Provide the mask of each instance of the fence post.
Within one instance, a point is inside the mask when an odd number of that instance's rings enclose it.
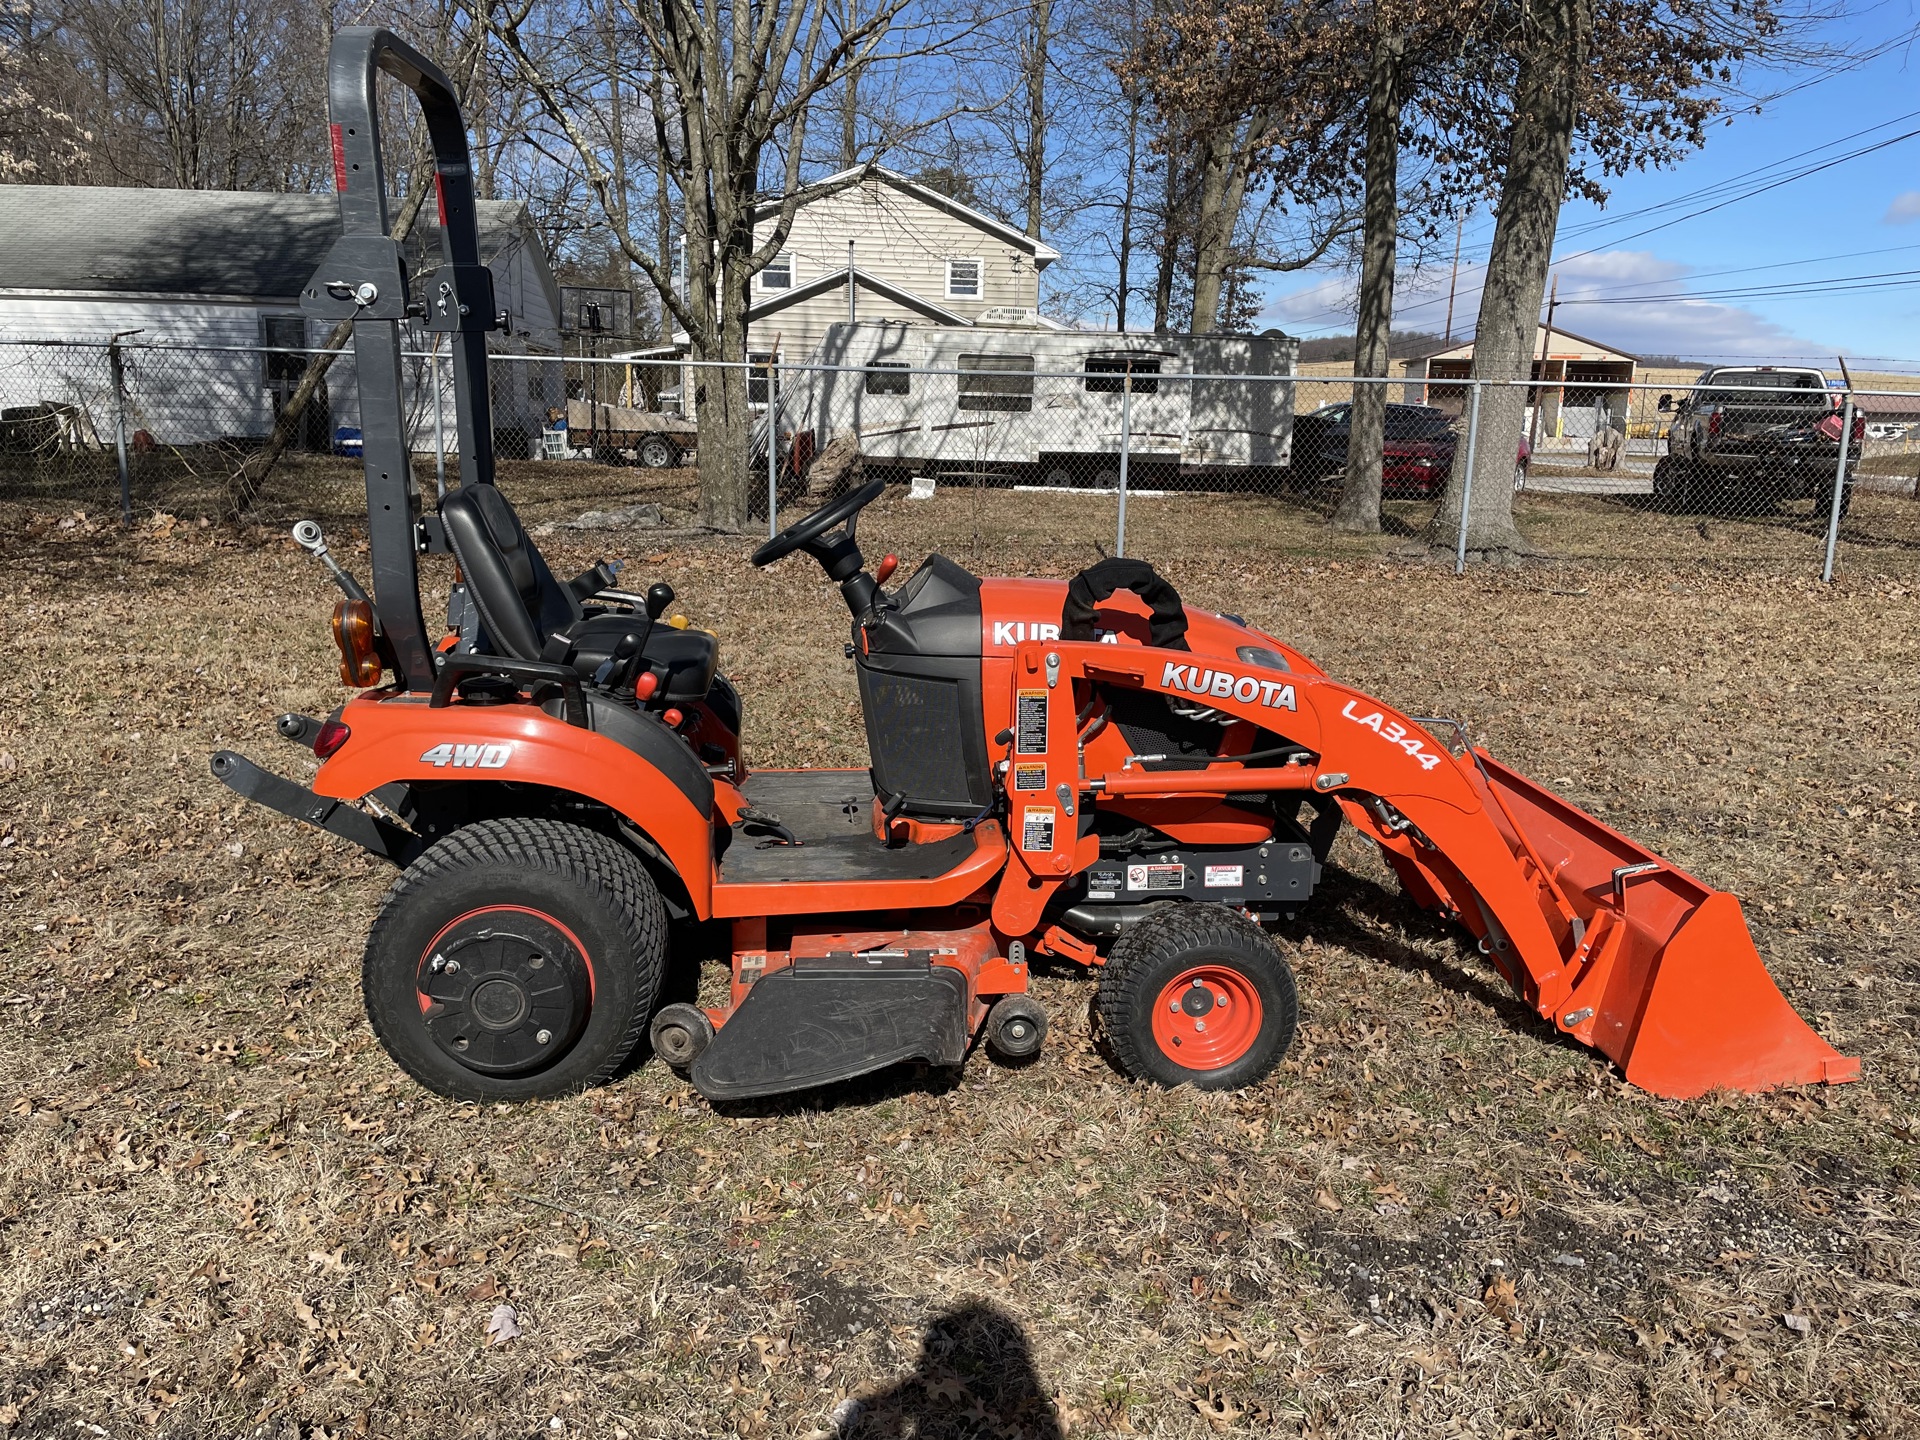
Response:
[[[768,401],[766,414],[767,436],[767,473],[769,520],[769,539],[777,534],[777,478],[778,474],[777,445],[778,379],[779,366],[777,356],[770,356],[768,363],[767,391]]]
[[[1126,540],[1126,512],[1129,476],[1129,464],[1131,420],[1132,373],[1129,359],[1122,378],[1123,388],[1122,422],[1118,480],[1118,504],[1115,555],[1124,557]]]
[[[1465,473],[1462,478],[1461,505],[1456,552],[1456,574],[1464,574],[1473,479],[1478,437],[1478,420],[1483,382],[1476,379],[1468,381],[1471,393],[1469,409]]]
[[[123,525],[132,525],[132,512],[130,474],[127,447],[125,415],[126,404],[124,366],[121,348],[116,338],[109,345],[109,363],[115,398],[115,433],[118,477],[120,488]]]
[[[1822,577],[1823,583],[1830,583],[1833,577],[1836,551],[1853,425],[1854,399],[1849,389],[1843,408],[1839,451],[1831,500]]]
[[[434,395],[434,429],[436,461],[436,500],[444,500],[447,491],[446,480],[442,389],[438,349],[438,337],[433,337],[435,347],[431,355],[431,379]]]

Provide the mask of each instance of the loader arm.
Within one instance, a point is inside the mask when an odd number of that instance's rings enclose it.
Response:
[[[1556,795],[1463,742],[1457,752],[1414,718],[1320,674],[1294,673],[1277,689],[1274,674],[1173,650],[1065,642],[1021,647],[1020,669],[1079,683],[1154,691],[1211,708],[1283,736],[1309,752],[1290,765],[1218,763],[1201,770],[1149,771],[1130,765],[1081,778],[1081,793],[1139,795],[1266,793],[1294,789],[1334,796],[1351,822],[1380,846],[1413,900],[1464,926],[1515,993],[1557,1028],[1615,1060],[1631,1082],[1660,1095],[1685,1099],[1719,1088],[1750,1090],[1857,1078],[1859,1061],[1839,1055],[1792,1010],[1764,968],[1734,896],[1713,889]]]

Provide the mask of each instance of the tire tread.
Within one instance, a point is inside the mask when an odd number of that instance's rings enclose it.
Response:
[[[385,962],[385,934],[407,901],[448,876],[475,865],[505,865],[541,869],[557,877],[573,879],[605,894],[643,971],[634,978],[643,1003],[635,1004],[625,1029],[597,1067],[567,1087],[567,1094],[601,1085],[617,1073],[646,1033],[666,958],[667,916],[656,886],[639,858],[613,838],[580,826],[543,817],[505,817],[473,822],[440,839],[409,866],[390,888],[370,931],[363,961],[363,985],[371,994],[377,966]],[[377,1007],[368,1006],[368,1019],[383,1047],[398,1059],[396,1047],[382,1028]],[[484,1100],[495,1098],[482,1084],[457,1098]],[[413,1077],[444,1093],[448,1086],[417,1074]]]

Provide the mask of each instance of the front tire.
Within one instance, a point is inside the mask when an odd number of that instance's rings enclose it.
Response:
[[[656,469],[669,468],[675,463],[675,451],[671,442],[660,436],[649,436],[641,441],[637,452],[642,467]]]
[[[363,966],[363,990],[373,1030],[396,1063],[424,1087],[451,1098],[499,1103],[562,1096],[603,1083],[614,1075],[641,1039],[659,987],[666,951],[666,915],[657,890],[638,858],[612,838],[580,827],[540,818],[507,818],[466,826],[432,845],[394,884],[370,933]]]
[[[1271,938],[1255,923],[1221,905],[1173,902],[1123,932],[1108,958],[1096,997],[1096,1015],[1116,1061],[1127,1075],[1171,1087],[1187,1083],[1206,1090],[1235,1089],[1258,1082],[1276,1067],[1292,1044],[1299,1010],[1293,974]]]

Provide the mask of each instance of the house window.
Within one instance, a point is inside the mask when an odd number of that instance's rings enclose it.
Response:
[[[1162,364],[1161,359],[1137,356],[1088,356],[1084,363],[1084,387],[1087,393],[1122,393],[1124,377],[1131,373],[1133,394],[1158,394]]]
[[[780,252],[760,273],[761,289],[765,291],[783,291],[791,288],[793,283],[793,271],[791,252]]]
[[[865,372],[864,392],[870,396],[906,396],[911,394],[911,376],[906,362],[894,361],[873,361]]]
[[[263,317],[263,344],[270,351],[302,351],[307,344],[305,318],[299,314],[287,315],[267,315]],[[289,392],[296,387],[305,369],[308,357],[303,354],[270,353],[263,356],[263,384],[268,389]]]
[[[1032,410],[1034,358],[1031,354],[1018,355],[959,354],[958,408],[962,410],[982,410],[1024,413]]]
[[[976,258],[950,259],[946,262],[946,297],[952,299],[980,299],[982,291],[981,262]]]
[[[769,383],[773,356],[771,352],[749,353],[748,390],[748,401],[751,406],[765,406],[768,402]]]

